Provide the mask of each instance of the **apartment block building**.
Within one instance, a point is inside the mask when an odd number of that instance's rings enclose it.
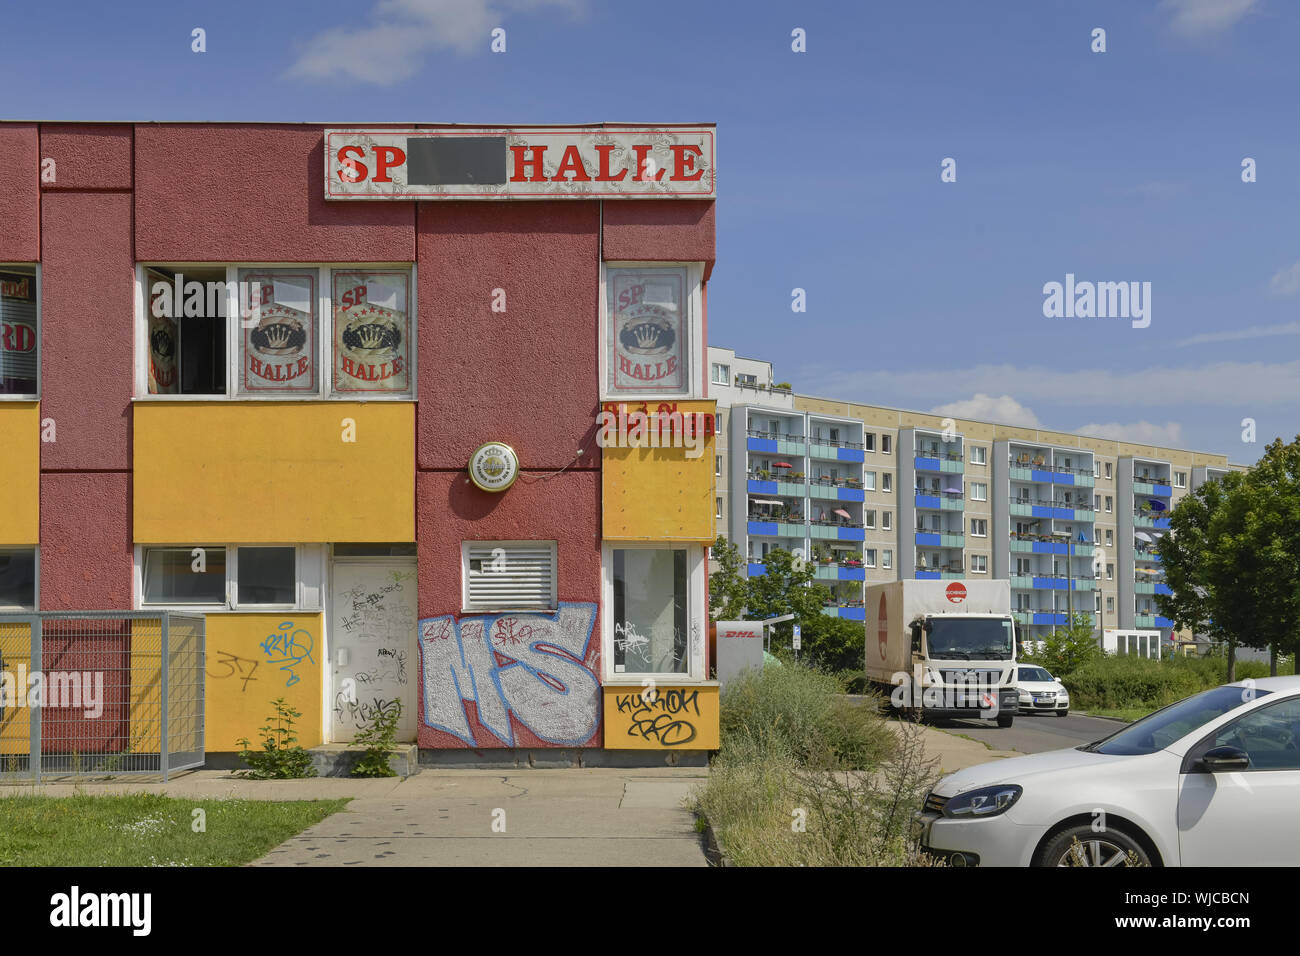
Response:
[[[1154,596],[1168,591],[1160,570],[1159,539],[1168,529],[1168,511],[1198,485],[1245,466],[1230,465],[1224,456],[807,396],[791,390],[732,383],[730,390],[714,385],[720,412],[730,416],[725,447],[719,445],[719,526],[749,558],[749,574],[763,573],[762,556],[773,547],[803,547],[818,564],[818,578],[836,585],[829,613],[859,619],[861,589],[867,584],[905,578],[940,579],[987,576],[1010,580],[1016,616],[1026,640],[1039,639],[1067,622],[1071,611],[1091,614],[1098,628],[1158,629],[1166,642],[1175,638],[1172,622],[1158,613]],[[851,491],[860,483],[862,499],[832,508],[837,538],[829,548],[818,548],[821,512],[813,488],[822,489],[832,473]],[[770,363],[737,359],[729,349],[709,348],[714,379],[743,362],[754,383],[772,382]],[[852,461],[825,457],[832,428]]]
[[[34,647],[38,614],[182,614],[205,621],[207,663],[195,680],[207,752],[238,752],[241,737],[256,741],[277,696],[299,711],[302,744],[345,743],[400,703],[399,740],[473,760],[540,748],[589,756],[602,750],[705,751],[717,745],[717,683],[709,680],[705,547],[714,539],[714,439],[705,352],[707,284],[715,258],[713,126],[610,124],[511,128],[218,123],[0,123],[12,174],[0,186],[0,489],[0,670]],[[704,424],[692,443],[650,448],[595,440],[602,414],[649,410]],[[158,694],[124,663],[115,670],[118,708],[76,731],[106,752],[132,744],[138,714]],[[96,639],[95,655],[127,663],[140,655],[132,628],[113,626]],[[0,755],[22,753],[29,743],[24,710],[0,709]],[[636,154],[661,171],[654,180],[622,167]],[[47,643],[33,671],[67,650]],[[658,705],[640,700],[646,679],[658,686]],[[654,720],[671,705],[670,732]]]

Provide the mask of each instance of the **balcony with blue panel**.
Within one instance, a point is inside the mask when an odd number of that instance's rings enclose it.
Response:
[[[915,532],[915,545],[925,547],[936,547],[940,546],[942,535],[938,533]]]
[[[838,500],[844,501],[863,502],[865,499],[864,490],[846,487],[841,487],[836,489]]]
[[[1051,483],[1057,480],[1057,473],[1052,471],[1036,469],[1031,469],[1031,480],[1035,482]]]
[[[749,562],[747,568],[747,575],[750,577],[754,577],[763,576],[766,571],[766,566],[762,563]]]
[[[838,567],[838,580],[845,581],[865,581],[865,569],[858,567]]]
[[[757,438],[752,436],[747,438],[747,449],[751,451],[774,454],[778,453],[778,444],[776,440],[763,438]]]
[[[775,480],[747,479],[747,489],[749,493],[772,494],[777,494],[778,490],[778,484]]]
[[[1066,589],[1067,579],[1063,577],[1048,577],[1034,576],[1032,580],[1032,588],[1037,589]]]
[[[915,507],[921,509],[940,510],[941,506],[941,498],[937,495],[930,495],[917,493],[915,496]]]
[[[914,575],[916,580],[941,580],[941,572],[937,571],[929,571],[917,570]]]
[[[1031,515],[1036,518],[1066,520],[1074,520],[1074,512],[1072,508],[1046,506],[1032,505]]]
[[[865,621],[865,609],[862,607],[842,607],[838,609],[839,611],[839,616],[846,619],[858,621]]]
[[[847,526],[836,526],[837,533],[836,537],[840,540],[861,541],[865,540],[865,536],[864,529]]]
[[[856,463],[862,463],[865,459],[863,450],[855,448],[841,447],[837,449],[837,458],[841,461]]]
[[[770,536],[776,536],[778,533],[778,526],[776,522],[749,521],[747,525],[747,531],[749,535]]]
[[[1067,625],[1067,616],[1065,613],[1049,612],[1033,612],[1031,623],[1035,625]]]

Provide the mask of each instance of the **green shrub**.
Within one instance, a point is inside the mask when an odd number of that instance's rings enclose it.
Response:
[[[370,724],[356,735],[355,743],[367,748],[350,773],[354,777],[390,777],[398,775],[389,767],[389,756],[396,746],[395,736],[402,709],[401,701],[394,701],[395,706],[381,709]]]
[[[283,698],[278,698],[271,703],[277,713],[268,719],[268,724],[260,729],[263,735],[262,748],[260,752],[249,750],[249,741],[245,737],[239,741],[243,749],[240,754],[241,759],[250,769],[238,772],[238,775],[256,779],[285,779],[317,776],[317,772],[312,764],[311,755],[297,743],[298,739],[294,729],[295,721],[302,713],[289,706]]]
[[[750,669],[730,681],[722,693],[720,729],[723,749],[739,746],[758,753],[771,753],[790,757],[799,765],[823,768],[862,768],[876,766],[892,754],[896,741],[873,701],[854,702],[843,696],[843,685],[834,675],[823,673],[799,664],[788,663],[782,666]]]
[[[1077,709],[1106,709],[1136,707],[1157,708],[1226,682],[1226,660],[1218,657],[1197,658],[1178,656],[1159,661],[1133,656],[1106,656],[1086,664],[1061,679],[1071,693],[1071,705]],[[1268,675],[1268,663],[1246,661],[1237,663],[1237,679],[1259,679]]]

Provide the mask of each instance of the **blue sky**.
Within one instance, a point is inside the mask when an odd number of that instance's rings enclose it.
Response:
[[[1300,433],[1300,133],[1292,108],[1300,76],[1300,6],[1285,0],[954,0],[883,3],[552,0],[365,0],[231,3],[56,3],[8,6],[0,39],[4,118],[67,120],[451,121],[468,123],[715,122],[719,125],[718,261],[710,288],[710,342],[776,362],[776,375],[804,393],[1173,444],[1254,462],[1268,439]],[[1043,285],[1076,280],[1151,282],[1151,325],[1139,329],[1123,318],[1045,318]],[[494,27],[506,29],[507,53],[488,51]],[[806,289],[808,312],[791,313],[791,289]],[[957,182],[940,182],[940,162],[956,159]],[[806,30],[807,53],[791,52],[791,30]],[[1259,442],[1242,443],[1243,418],[1255,419]],[[207,53],[190,51],[194,27],[206,30]],[[1241,182],[1244,157],[1257,161],[1257,182]],[[1090,50],[1096,27],[1106,30],[1106,53]]]

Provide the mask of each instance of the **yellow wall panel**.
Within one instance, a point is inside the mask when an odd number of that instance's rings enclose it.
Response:
[[[4,492],[4,502],[0,509],[0,546],[36,546],[39,542],[39,473],[40,465],[39,404],[35,402],[0,403],[0,487]]]
[[[276,614],[216,614],[206,616],[206,682],[205,705],[206,749],[211,752],[240,751],[240,738],[248,738],[252,750],[260,750],[261,728],[275,712],[271,701],[281,697],[302,715],[295,722],[299,746],[312,747],[322,743],[323,615],[283,612]]]
[[[697,457],[688,457],[686,448],[612,447],[607,443],[602,450],[602,491],[603,537],[608,540],[665,540],[711,542],[715,539],[715,473],[716,435],[705,435]],[[714,401],[675,402],[677,412],[714,415]],[[642,407],[636,404],[628,407],[629,415]]]
[[[668,685],[655,688],[653,695],[639,686],[603,686],[604,716],[604,749],[713,750],[720,748],[719,686],[715,683],[704,685]]]
[[[280,543],[414,541],[414,404],[323,402],[311,403],[199,403],[136,403],[134,411],[134,536],[136,543]]]
[[[0,702],[0,755],[16,755],[30,753],[30,709],[25,706],[28,692],[26,677],[32,670],[30,655],[31,626],[25,623],[0,623],[0,690],[5,696]],[[12,769],[25,771],[26,765]]]

